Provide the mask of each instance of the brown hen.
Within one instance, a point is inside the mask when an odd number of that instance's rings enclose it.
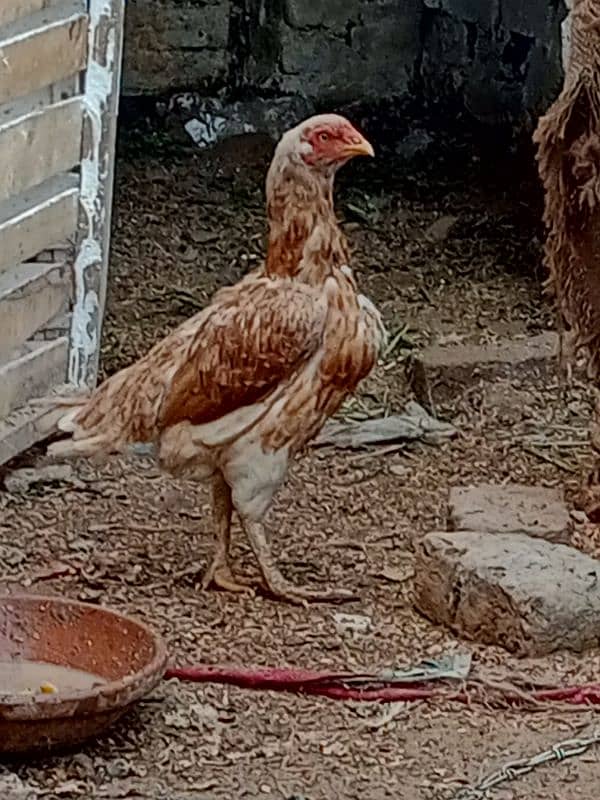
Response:
[[[355,155],[373,155],[372,146],[343,118],[332,114],[311,118],[282,136],[267,176],[269,243],[265,267],[217,293],[209,306],[177,328],[142,359],[108,379],[87,397],[67,401],[52,412],[55,425],[72,436],[49,447],[52,454],[64,456],[125,453],[138,443],[152,444],[160,466],[172,475],[212,482],[216,551],[203,581],[231,591],[252,591],[247,582],[233,575],[229,563],[230,527],[233,508],[237,511],[270,595],[295,602],[350,599],[351,593],[341,590],[317,591],[293,585],[284,578],[271,555],[263,521],[276,491],[284,481],[289,461],[318,431],[375,364],[384,333],[379,313],[358,291],[348,264],[347,243],[338,225],[333,208],[333,180],[337,169]]]

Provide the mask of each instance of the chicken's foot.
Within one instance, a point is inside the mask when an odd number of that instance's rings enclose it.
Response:
[[[212,492],[213,516],[216,535],[215,553],[211,562],[203,577],[202,586],[205,590],[214,585],[226,591],[249,594],[254,594],[253,587],[254,583],[249,579],[234,576],[229,562],[229,552],[231,536],[232,503],[231,489],[224,479],[220,472],[213,477]]]
[[[257,560],[268,591],[272,596],[292,603],[301,605],[311,602],[344,602],[358,599],[352,591],[341,589],[332,589],[314,590],[304,587],[296,586],[288,581],[281,573],[271,553],[263,523],[241,517],[242,525]]]

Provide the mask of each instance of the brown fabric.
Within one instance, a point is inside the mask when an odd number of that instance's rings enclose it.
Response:
[[[545,115],[540,118],[534,137],[538,150],[537,154],[539,173],[545,189],[545,204],[544,219],[548,232],[545,248],[545,262],[549,270],[548,287],[555,297],[570,333],[574,349],[586,355],[589,375],[597,384],[600,377],[600,0],[576,0],[571,15],[571,44],[563,91]]]

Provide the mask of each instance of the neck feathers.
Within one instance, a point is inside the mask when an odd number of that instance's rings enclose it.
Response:
[[[267,178],[267,210],[269,222],[269,240],[266,264],[266,273],[273,276],[298,278],[312,284],[319,284],[349,261],[348,245],[336,219],[333,204],[333,175],[316,174],[302,163],[296,163],[289,159],[274,160]]]

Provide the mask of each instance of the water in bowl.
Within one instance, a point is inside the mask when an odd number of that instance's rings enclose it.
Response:
[[[95,674],[69,667],[42,662],[23,660],[13,660],[11,661],[0,661],[0,698],[4,695],[38,694],[71,693],[77,691],[88,691],[101,685],[106,684],[106,680]]]

